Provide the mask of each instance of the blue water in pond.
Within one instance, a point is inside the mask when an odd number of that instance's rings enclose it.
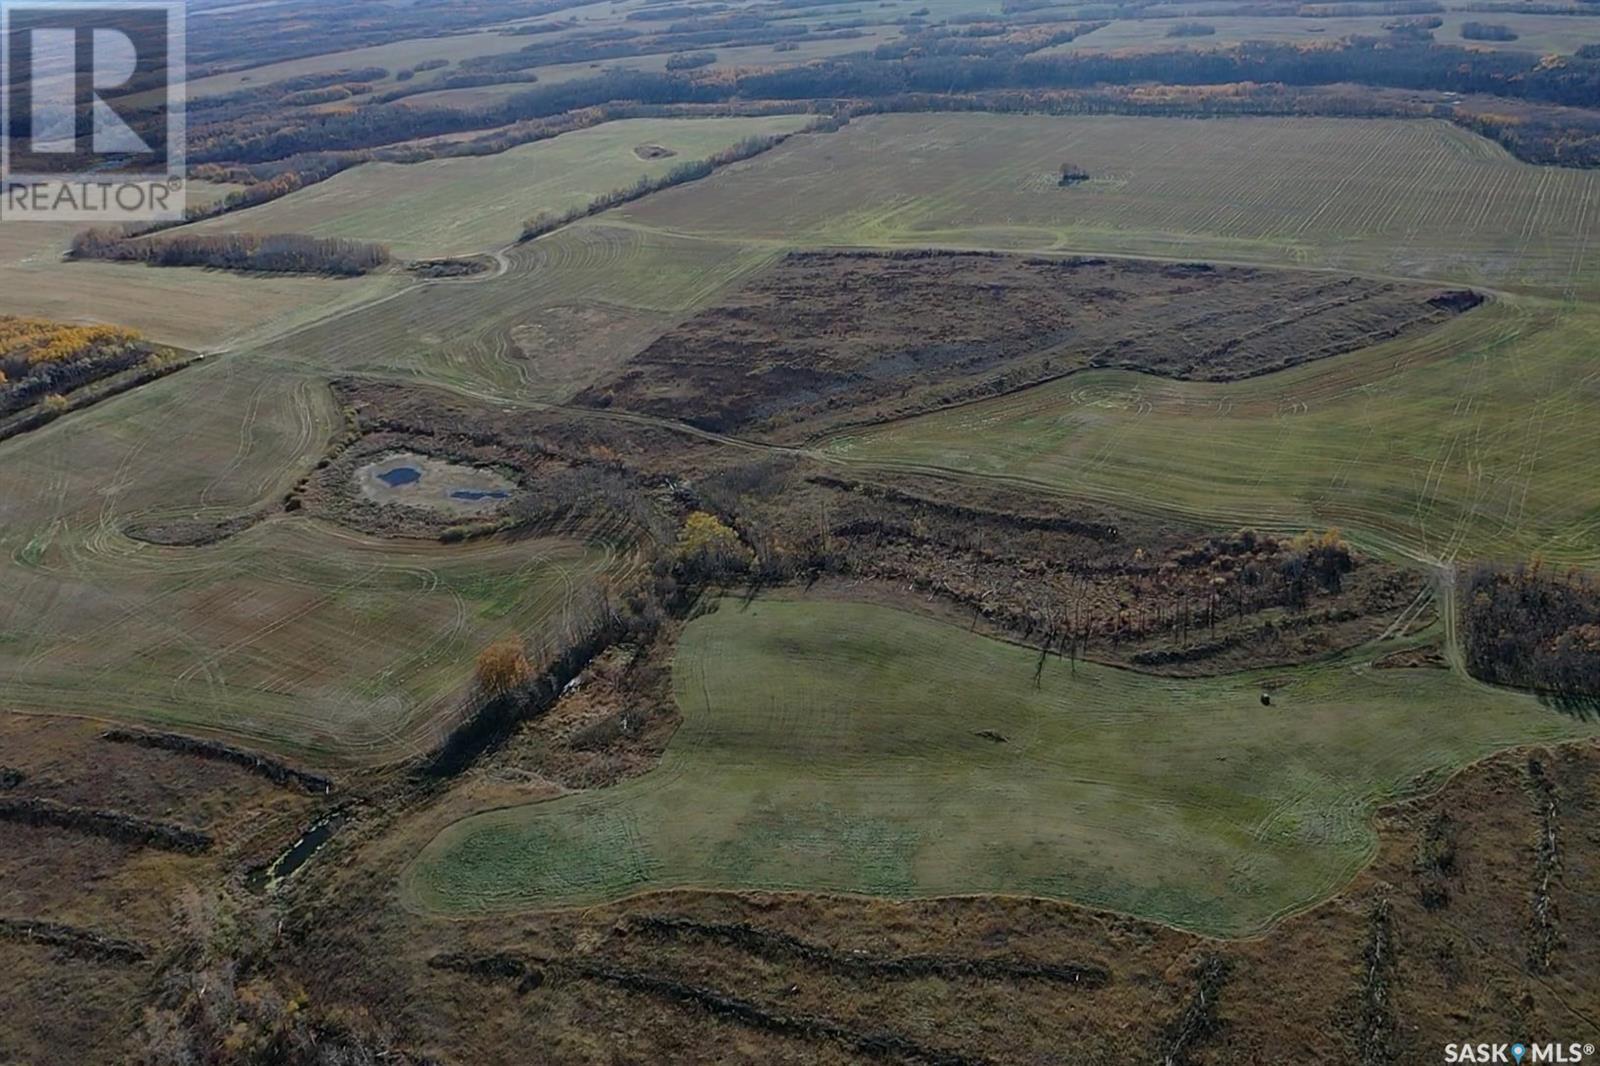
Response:
[[[508,497],[508,493],[502,490],[474,490],[460,489],[450,493],[452,498],[464,500],[503,499]]]
[[[401,466],[377,474],[378,478],[391,488],[414,483],[420,479],[421,473],[417,468],[406,466]]]

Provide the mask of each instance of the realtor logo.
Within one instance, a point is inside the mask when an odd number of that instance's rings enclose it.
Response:
[[[156,221],[182,218],[184,204],[184,12],[181,0],[0,0],[0,221]]]

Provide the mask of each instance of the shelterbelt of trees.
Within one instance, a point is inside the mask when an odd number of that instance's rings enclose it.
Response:
[[[11,434],[13,416],[36,408],[45,421],[73,407],[73,395],[88,385],[130,371],[179,365],[174,354],[147,342],[133,330],[112,326],[74,325],[14,316],[0,316],[0,439]]]
[[[154,266],[198,266],[245,272],[288,273],[351,276],[365,274],[390,262],[389,248],[375,243],[343,238],[320,238],[296,234],[261,235],[245,233],[132,237],[118,229],[97,228],[78,233],[69,245],[72,258],[142,262]]]

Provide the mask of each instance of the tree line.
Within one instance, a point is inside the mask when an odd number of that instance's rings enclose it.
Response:
[[[197,266],[245,272],[285,273],[352,276],[368,273],[390,262],[390,253],[385,245],[343,238],[320,238],[296,234],[263,235],[242,233],[129,238],[121,230],[98,228],[81,232],[72,239],[69,253],[72,258],[141,262],[154,266]]]
[[[558,213],[546,211],[524,222],[519,241],[526,242],[548,234],[579,220],[641,198],[654,192],[707,177],[720,167],[756,156],[786,141],[794,133],[784,133],[749,137],[704,159],[680,164],[658,177],[642,176],[632,185],[597,196],[586,205]],[[828,132],[840,128],[845,119],[818,119],[797,132]]]
[[[680,72],[609,71],[594,77],[534,86],[480,112],[376,104],[345,113],[315,115],[288,127],[278,123],[234,141],[212,143],[190,154],[195,161],[258,163],[306,153],[360,150],[411,139],[499,127],[623,101],[645,105],[725,105],[756,100],[877,102],[917,94],[951,96],[1012,91],[1073,90],[1095,92],[1152,82],[1178,86],[1275,85],[1297,88],[1348,84],[1501,96],[1539,103],[1588,107],[1600,98],[1600,60],[1575,55],[1559,64],[1542,64],[1537,57],[1516,52],[1475,50],[1398,35],[1350,39],[1335,47],[1313,48],[1254,41],[1226,49],[1126,55],[1013,56],[911,55],[890,59],[859,56],[711,78]]]

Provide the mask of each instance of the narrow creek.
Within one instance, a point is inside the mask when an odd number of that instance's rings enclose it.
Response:
[[[271,863],[250,872],[246,879],[247,886],[253,893],[271,892],[307,863],[350,817],[346,811],[335,811],[317,820],[285,851]]]

